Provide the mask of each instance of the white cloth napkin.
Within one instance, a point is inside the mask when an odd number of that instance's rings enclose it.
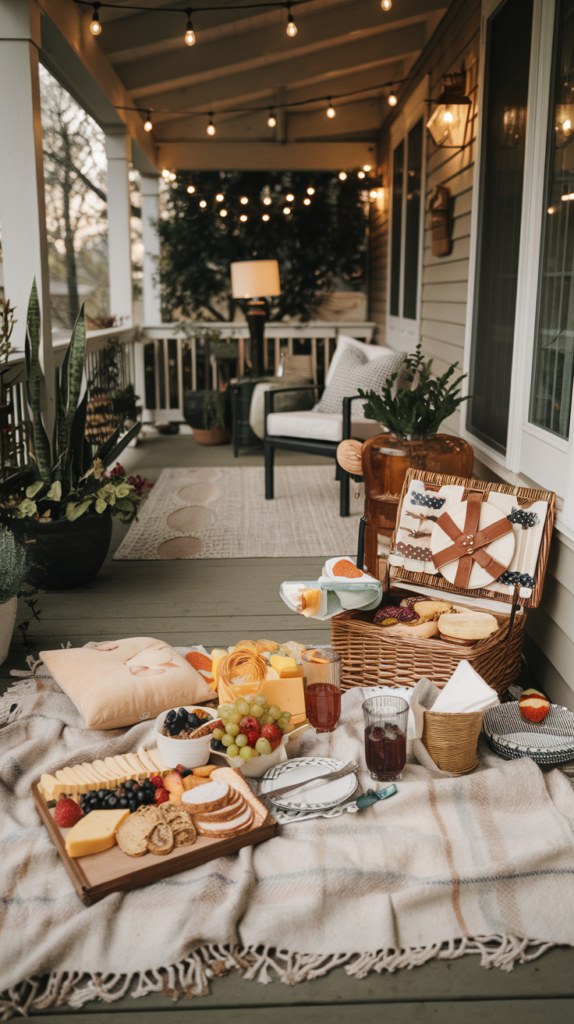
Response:
[[[468,661],[461,660],[455,671],[440,693],[432,708],[432,712],[451,713],[466,713],[483,711],[500,703],[496,693],[482,678],[474,669]]]

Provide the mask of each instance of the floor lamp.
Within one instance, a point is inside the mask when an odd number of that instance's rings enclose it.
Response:
[[[232,298],[247,300],[246,314],[250,332],[252,373],[254,377],[262,376],[264,368],[264,330],[267,311],[266,298],[281,295],[278,261],[274,260],[257,260],[231,263]]]

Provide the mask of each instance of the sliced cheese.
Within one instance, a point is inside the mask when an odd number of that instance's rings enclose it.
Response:
[[[123,755],[124,758],[137,774],[137,779],[142,779],[149,776],[149,771],[141,763],[134,753],[129,752]]]
[[[147,770],[149,774],[150,772],[154,775],[156,771],[156,767],[154,762],[151,758],[146,750],[142,747],[140,747],[137,752],[138,759]]]
[[[125,771],[121,769],[114,757],[107,757],[102,760],[105,766],[109,769],[116,780],[118,785],[122,785],[126,781],[127,775]]]
[[[137,780],[139,772],[126,760],[125,755],[115,755],[112,759],[118,766],[119,769],[125,773],[125,779]]]
[[[73,767],[80,770],[80,772],[84,774],[93,785],[100,787],[100,783],[103,781],[102,777],[93,766],[92,764],[87,762]]]
[[[154,747],[154,749],[148,751],[149,756],[155,764],[156,768],[159,772],[167,771],[167,767],[164,763],[163,759],[158,749]]]
[[[67,769],[61,769],[56,771],[56,779],[66,787],[63,791],[67,794],[75,795],[79,792],[83,792],[87,791],[87,786],[85,790],[81,787],[80,783],[76,781],[74,777],[68,774]]]
[[[293,678],[302,674],[302,670],[299,670],[295,658],[271,654],[270,661],[272,667],[278,674],[280,678]]]
[[[66,794],[69,790],[64,783],[60,782],[55,776],[48,774],[43,774],[40,780],[39,787],[46,801],[57,800],[61,794]]]
[[[77,770],[77,766],[67,767],[64,771],[69,777],[73,777],[78,786],[78,792],[83,793],[87,792],[90,789],[94,789],[94,783],[82,772]]]
[[[66,851],[70,857],[82,857],[101,852],[112,847],[116,842],[116,830],[129,815],[129,809],[115,809],[113,810],[95,810],[86,815],[71,828],[66,837],[65,843]]]
[[[99,759],[93,762],[92,766],[99,776],[108,782],[112,787],[116,787],[118,785],[117,778],[117,773],[115,773],[107,766],[103,760]]]

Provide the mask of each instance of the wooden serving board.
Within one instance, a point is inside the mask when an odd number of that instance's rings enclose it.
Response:
[[[147,853],[137,859],[124,854],[117,845],[104,852],[79,858],[69,858],[65,848],[65,841],[68,830],[60,829],[53,820],[53,809],[49,808],[37,784],[33,783],[32,790],[37,809],[60,856],[74,886],[83,903],[88,907],[113,892],[126,891],[153,882],[212,860],[233,853],[246,846],[252,845],[273,837],[277,829],[277,822],[268,814],[263,823],[236,837],[221,839],[207,838],[199,835],[192,846],[177,848],[167,855],[159,856]]]

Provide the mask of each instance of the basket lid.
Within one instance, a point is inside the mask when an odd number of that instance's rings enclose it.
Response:
[[[432,473],[410,468],[407,472],[399,501],[396,527],[392,537],[388,562],[390,582],[407,584],[415,591],[426,588],[482,599],[512,604],[518,591],[518,603],[526,607],[538,607],[541,597],[555,514],[555,494],[551,492]]]

